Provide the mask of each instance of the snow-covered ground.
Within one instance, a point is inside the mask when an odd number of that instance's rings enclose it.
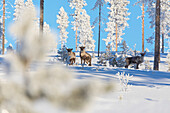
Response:
[[[169,113],[170,109],[169,104],[170,106],[170,72],[167,72],[167,68],[166,59],[167,54],[161,54],[160,71],[146,70],[144,64],[138,67],[141,69],[137,70],[132,68],[127,69],[123,68],[111,67],[100,66],[96,64],[97,60],[97,57],[93,58],[91,67],[85,65],[84,68],[81,67],[80,62],[79,53],[75,53],[77,54],[77,65],[69,66],[68,67],[76,76],[75,80],[81,81],[85,79],[99,78],[100,79],[107,81],[113,80],[115,87],[112,91],[107,94],[98,96],[95,96],[92,103],[90,103],[88,109],[81,111],[78,112],[79,113]],[[129,78],[128,86],[126,91],[122,91],[122,85],[120,85],[120,81],[118,76],[117,74],[118,72],[128,74],[133,77]],[[55,111],[53,108],[47,110],[43,110],[47,105],[40,101],[40,105],[42,106],[38,106],[41,113],[63,113],[62,110]],[[149,60],[149,61],[152,67],[153,65],[153,54],[151,53],[147,53],[145,57],[145,60]],[[3,63],[1,63],[0,70],[0,76],[1,80],[4,72],[4,71],[2,67]],[[75,112],[64,112],[64,113],[77,113]]]
[[[139,70],[136,70],[132,68],[130,69],[120,68],[110,67],[100,66],[96,66],[96,62],[97,58],[94,58],[92,67],[85,66],[83,69],[80,65],[74,66],[70,66],[70,67],[76,74],[78,79],[84,79],[88,78],[88,79],[93,77],[102,79],[107,80],[115,80],[116,87],[117,88],[107,95],[106,96],[96,97],[92,109],[86,113],[145,113],[169,113],[170,109],[169,107],[170,103],[170,72],[167,72],[167,68],[166,59],[167,54],[165,53],[166,54],[161,54],[160,71],[146,70],[144,64],[141,65]],[[129,80],[129,86],[127,91],[121,91],[121,86],[119,82],[118,76],[116,74],[119,72],[125,72],[125,74],[129,74],[134,76]],[[153,67],[153,60],[154,58],[152,53],[147,53],[144,59],[149,61],[151,66]]]

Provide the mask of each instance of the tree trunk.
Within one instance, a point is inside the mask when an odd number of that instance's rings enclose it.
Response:
[[[100,48],[100,31],[101,19],[101,4],[99,4],[99,28],[98,41],[98,56],[99,58]]]
[[[4,56],[5,50],[5,0],[3,0],[3,28],[2,41],[2,53]]]
[[[77,50],[77,26],[76,28],[76,52]]]
[[[118,37],[117,30],[117,22],[116,25],[116,53],[117,51],[117,41]]]
[[[159,70],[159,62],[160,48],[160,0],[156,0],[156,10],[155,25],[155,45],[154,60],[154,70]]]
[[[44,33],[43,32],[43,28],[44,14],[44,0],[40,0],[40,32]]]
[[[162,33],[162,53],[164,53],[164,33]]]
[[[164,29],[162,24],[162,53],[164,53],[164,31],[163,33]]]
[[[144,52],[144,2],[142,5],[142,52]]]

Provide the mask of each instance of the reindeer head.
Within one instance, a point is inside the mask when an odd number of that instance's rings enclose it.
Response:
[[[72,52],[73,48],[70,48],[68,49],[67,50],[69,54]]]
[[[146,50],[144,53],[140,53],[142,57],[143,56],[146,54]]]
[[[80,49],[80,51],[84,51],[85,47],[83,46],[79,47]]]

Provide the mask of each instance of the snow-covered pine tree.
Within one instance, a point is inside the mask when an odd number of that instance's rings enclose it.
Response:
[[[79,20],[78,22],[79,24],[78,34],[79,32],[78,36],[79,34],[79,44],[80,42],[79,46],[84,46],[86,47],[86,51],[94,51],[95,47],[95,40],[93,38],[93,33],[92,28],[90,24],[90,17],[86,12],[86,10],[83,10],[81,14],[78,16]]]
[[[35,9],[34,5],[32,1],[33,0],[27,0],[25,3],[26,8],[31,8]]]
[[[18,17],[19,19],[22,12],[24,7],[25,7],[24,0],[15,0],[14,6],[15,4],[14,8],[15,7],[14,13],[13,16],[14,14],[14,19],[13,20],[17,21],[18,19]]]
[[[61,7],[58,15],[57,16],[57,21],[55,21],[59,24],[58,28],[60,29],[60,34],[61,48],[63,48],[63,47],[67,41],[68,35],[67,37],[68,32],[66,30],[68,26],[69,23],[67,14],[64,9],[65,8]]]
[[[73,23],[72,21],[73,28],[72,28],[75,32],[76,30],[76,37],[75,35],[76,41],[76,50],[77,52],[77,47],[78,43],[77,45],[78,39],[78,37],[77,32],[79,28],[79,23],[78,25],[79,18],[78,17],[81,13],[83,11],[83,7],[87,5],[86,1],[84,0],[68,0],[69,4],[70,3],[69,7],[70,5],[71,9],[75,9],[74,14],[72,14],[72,15],[74,19]]]
[[[129,47],[127,46],[126,41],[123,41],[122,45],[121,49],[122,47],[122,54],[124,58],[126,56],[128,51],[129,51]]]
[[[142,52],[144,52],[144,25],[145,27],[144,23],[145,11],[146,2],[149,2],[145,0],[141,0],[136,3],[134,4],[136,5],[140,3],[141,4],[142,16],[141,15],[142,23]]]
[[[41,32],[43,32],[43,28],[44,20],[44,0],[40,0],[40,28]]]
[[[129,26],[127,22],[127,20],[128,20],[130,19],[126,17],[130,15],[131,14],[127,12],[128,10],[127,5],[131,2],[127,0],[104,0],[109,3],[109,5],[108,9],[110,10],[109,13],[109,18],[108,16],[109,22],[105,24],[107,24],[107,28],[104,30],[109,33],[108,34],[108,35],[106,39],[102,39],[105,41],[107,47],[108,43],[110,43],[112,47],[112,51],[115,51],[117,47],[116,47],[120,42],[121,44],[122,38],[123,34],[124,36],[123,29],[124,31],[126,27]]]
[[[31,11],[29,12],[35,14],[35,16],[33,17],[35,17],[35,21],[39,20],[38,19],[36,16],[37,16],[35,12],[36,12],[36,10],[32,0],[27,0],[25,3],[25,8],[29,8]]]
[[[0,54],[2,54],[2,39],[3,31],[3,27],[2,18],[0,18]]]
[[[20,20],[18,19],[21,18],[21,15],[25,7],[24,0],[15,0],[14,6],[15,4],[14,8],[15,7],[14,13],[13,16],[14,14],[14,19],[12,20],[16,21]],[[16,50],[20,49],[19,48],[19,41],[17,38],[16,43]]]
[[[98,40],[98,56],[99,58],[100,48],[100,38],[101,28],[102,14],[102,8],[105,2],[105,0],[97,0],[93,8],[91,9],[93,10],[97,8],[98,6],[99,8],[99,15],[95,20],[93,23],[94,26],[95,22],[96,24],[98,20],[99,22],[99,27]]]
[[[3,0],[3,27],[2,40],[2,54],[6,53],[5,52],[5,7],[6,3],[5,5],[5,0]]]
[[[162,48],[162,52],[164,52],[164,44],[165,46],[164,41],[165,39],[167,42],[170,34],[170,28],[169,30],[170,26],[169,18],[170,16],[170,9],[169,5],[170,7],[170,2],[166,0],[161,0],[160,3],[161,6],[160,9],[161,7],[160,12],[160,27],[162,38],[161,43],[159,43],[163,46],[159,46]],[[147,11],[149,15],[150,20],[151,18],[150,25],[151,23],[150,28],[154,28],[155,26],[155,15],[156,11],[155,13],[156,3],[154,2],[150,2],[148,3],[148,7]],[[153,35],[149,38],[152,39],[154,40],[154,35]]]

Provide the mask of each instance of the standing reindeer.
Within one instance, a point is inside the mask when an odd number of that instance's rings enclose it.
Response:
[[[71,51],[74,49],[70,48],[72,49],[67,49],[68,53],[68,55],[67,59],[70,63],[70,65],[74,65],[72,64],[75,63],[76,56],[74,52]]]
[[[129,68],[127,67],[131,64],[136,64],[136,69],[139,69],[139,64],[143,63],[144,61],[144,55],[146,54],[146,50],[144,53],[139,53],[142,55],[140,56],[128,57],[125,59],[126,63],[125,68]]]
[[[86,61],[87,65],[88,63],[90,67],[91,65],[91,55],[86,52],[85,51],[85,47],[81,46],[83,47],[78,47],[80,48],[80,52],[81,64],[82,66],[82,62],[84,59],[84,65]]]

